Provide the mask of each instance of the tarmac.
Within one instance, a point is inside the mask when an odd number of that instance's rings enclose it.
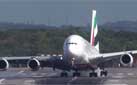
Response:
[[[88,77],[88,72],[82,72],[82,76],[80,77],[72,77],[72,72],[69,72],[69,76],[64,78],[62,77],[60,77],[60,70],[55,70],[54,72],[52,68],[47,68],[41,69],[37,71],[30,71],[29,69],[25,68],[10,68],[9,70],[5,71],[0,71],[0,85],[137,85],[137,68],[107,68],[108,72],[108,76],[106,77]]]

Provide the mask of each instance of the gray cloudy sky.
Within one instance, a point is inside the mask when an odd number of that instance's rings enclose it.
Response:
[[[58,26],[66,24],[70,24],[80,26],[84,26],[91,22],[91,13],[92,9],[96,9],[97,11],[97,15],[98,23],[100,24],[111,21],[112,22],[120,20],[137,20],[137,0],[0,0],[0,23],[1,21],[8,22],[17,22],[21,23],[28,22],[28,21],[32,23],[41,24],[57,25]]]

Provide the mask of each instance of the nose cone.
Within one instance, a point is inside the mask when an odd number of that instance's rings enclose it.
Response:
[[[64,45],[64,54],[68,55],[69,56],[81,56],[81,54],[83,50],[82,47],[83,49],[82,38],[80,36],[76,35],[72,35],[70,36],[65,40]]]

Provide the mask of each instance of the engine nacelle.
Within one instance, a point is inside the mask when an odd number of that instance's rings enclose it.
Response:
[[[27,64],[27,67],[32,69],[33,70],[39,70],[40,66],[40,64],[39,60],[35,59],[37,58],[33,58],[29,60]]]
[[[8,63],[7,59],[3,58],[1,59],[0,60],[0,70],[7,70],[9,67],[9,61]]]
[[[130,54],[125,54],[121,56],[120,59],[120,63],[124,66],[130,66],[131,67],[133,63],[133,56]]]

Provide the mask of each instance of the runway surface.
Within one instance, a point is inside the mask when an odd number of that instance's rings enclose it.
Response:
[[[87,77],[86,71],[82,73],[82,77],[72,77],[72,76],[70,73],[69,76],[70,77],[64,78],[59,77],[61,71],[59,70],[54,71],[50,68],[45,68],[38,71],[29,71],[28,69],[20,68],[21,69],[13,68],[8,69],[10,70],[5,71],[1,71],[0,74],[0,85],[137,85],[137,68],[108,68],[108,76],[106,77],[95,78],[91,78]]]

